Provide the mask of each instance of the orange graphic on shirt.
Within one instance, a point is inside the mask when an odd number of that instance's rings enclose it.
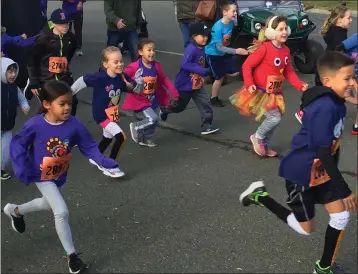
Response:
[[[225,45],[225,47],[229,46],[231,38],[231,34],[225,34],[223,37],[223,41],[222,43],[224,47]]]

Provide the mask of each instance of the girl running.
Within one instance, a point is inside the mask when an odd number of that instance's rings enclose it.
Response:
[[[63,81],[49,80],[42,89],[42,104],[41,113],[27,121],[18,134],[13,137],[10,146],[10,155],[14,172],[18,180],[23,182],[27,185],[34,183],[43,196],[21,205],[8,203],[3,209],[4,213],[11,219],[12,226],[15,231],[21,233],[25,231],[24,215],[32,212],[52,209],[55,219],[55,225],[58,236],[67,255],[70,273],[78,273],[86,267],[76,252],[73,242],[68,220],[69,214],[67,206],[60,192],[60,188],[66,183],[67,173],[72,154],[71,153],[73,146],[77,144],[82,154],[104,167],[103,172],[106,176],[119,177],[123,175],[116,162],[103,156],[98,150],[96,143],[84,125],[71,115],[72,101],[72,93],[70,87]]]
[[[121,109],[133,110],[138,121],[130,124],[131,136],[134,142],[138,143],[143,146],[154,147],[158,145],[152,140],[158,123],[158,115],[161,107],[170,105],[170,99],[166,90],[170,92],[172,99],[177,100],[179,94],[173,85],[164,73],[161,64],[154,60],[155,56],[155,51],[154,42],[148,39],[144,39],[139,42],[138,51],[140,56],[138,60],[128,65],[124,72],[134,79],[136,71],[141,67],[143,70],[144,90],[143,94],[127,94],[127,95]]]
[[[307,89],[307,84],[299,80],[292,67],[290,52],[289,48],[284,44],[290,34],[290,29],[288,26],[287,18],[280,16],[274,16],[266,21],[265,41],[257,44],[257,48],[247,59],[243,65],[244,87],[234,95],[230,97],[231,103],[237,107],[243,115],[255,115],[255,120],[260,121],[263,115],[266,117],[255,133],[250,136],[254,151],[261,156],[276,157],[278,153],[269,147],[269,142],[273,133],[279,124],[285,111],[285,104],[282,92],[282,88],[283,80],[285,79],[298,90],[303,91]]]
[[[93,87],[92,110],[93,118],[103,129],[103,137],[99,144],[99,149],[102,155],[112,142],[113,139],[115,139],[110,155],[111,159],[115,160],[118,158],[120,150],[126,139],[124,132],[118,124],[119,120],[119,105],[121,94],[124,92],[134,92],[138,93],[143,92],[143,88],[144,86],[142,76],[141,78],[142,69],[138,69],[135,74],[135,81],[132,81],[131,78],[123,73],[124,65],[121,52],[117,47],[110,46],[103,50],[102,55],[102,61],[103,69],[98,72],[86,75],[78,79],[71,87],[74,95],[84,88],[89,87]],[[100,169],[103,169],[96,162],[91,159],[89,161]]]

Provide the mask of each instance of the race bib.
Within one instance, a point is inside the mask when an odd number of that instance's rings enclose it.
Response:
[[[195,73],[193,73],[191,74],[192,82],[192,90],[198,90],[202,88],[203,84],[203,78],[199,75]]]
[[[284,80],[282,76],[268,75],[270,76],[267,76],[266,92],[270,94],[271,93],[275,93],[280,90],[281,90],[283,82],[283,80]]]
[[[156,86],[157,80],[157,76],[155,77],[149,76],[145,76],[144,78],[143,76],[144,84],[144,89],[143,93],[146,95],[152,94],[155,93]]]
[[[310,187],[314,187],[322,184],[325,183],[330,180],[330,178],[319,159],[315,159],[312,166],[311,170]]]
[[[223,46],[224,46],[226,47],[230,45],[231,35],[232,34],[225,34],[223,37],[223,42],[222,40]]]
[[[49,69],[48,69],[50,72],[58,74],[67,71],[68,62],[66,57],[50,57],[49,60]]]
[[[119,122],[120,118],[119,120],[119,106],[117,105],[115,106],[113,106],[106,109],[105,110],[107,116],[111,122]]]
[[[69,167],[69,163],[73,154],[70,153],[60,157],[44,157],[43,159],[42,166],[41,164],[42,169],[41,180],[55,180],[61,176],[67,171]]]

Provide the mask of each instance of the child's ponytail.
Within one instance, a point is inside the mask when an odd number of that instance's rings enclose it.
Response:
[[[324,22],[321,29],[321,33],[322,35],[326,35],[331,26],[335,26],[337,22],[337,19],[342,18],[344,17],[346,12],[349,10],[347,7],[343,6],[338,6],[332,10],[330,15]]]

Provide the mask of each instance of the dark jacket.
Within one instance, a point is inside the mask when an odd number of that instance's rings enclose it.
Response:
[[[198,0],[175,0],[173,1],[176,9],[177,16],[177,20],[182,22],[186,22],[194,21],[195,19],[195,14],[197,6],[199,2]]]
[[[141,0],[104,0],[104,12],[106,17],[107,29],[114,31],[121,31],[117,28],[117,24],[120,19],[123,19],[126,27],[120,30],[135,30],[139,25],[141,18]]]
[[[69,64],[76,50],[76,40],[74,34],[69,31],[62,37],[54,34],[50,23],[40,33],[30,51],[28,62],[28,71],[30,82],[30,88],[38,88],[45,82],[52,79],[60,80],[67,77],[70,75],[69,68]],[[51,72],[52,69],[58,68],[59,64],[54,62],[50,62],[50,57],[66,57],[68,64],[63,72]]]
[[[335,48],[345,40],[347,39],[347,34],[348,30],[337,26],[331,26],[328,31],[324,36],[323,34],[323,38],[326,44],[327,44],[326,51],[332,51],[337,49]]]

